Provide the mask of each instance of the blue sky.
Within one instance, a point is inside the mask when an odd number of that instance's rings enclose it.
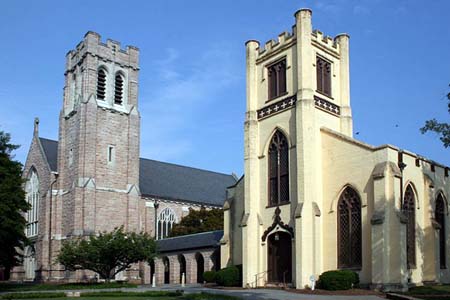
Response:
[[[241,175],[243,171],[243,126],[245,107],[245,40],[254,39],[264,42],[291,28],[294,23],[293,13],[304,6],[313,9],[313,27],[331,36],[344,32],[350,33],[351,99],[353,111],[355,137],[369,144],[377,145],[390,143],[450,166],[449,149],[444,149],[436,136],[419,134],[419,129],[427,118],[435,117],[443,121],[449,121],[445,99],[450,81],[450,0],[421,1],[407,0],[255,1],[155,1],[21,1],[3,0],[0,4],[0,125],[0,130],[12,133],[13,142],[23,145],[16,153],[17,160],[24,162],[32,136],[34,116],[40,117],[40,136],[57,139],[59,111],[62,103],[65,54],[77,44],[88,30],[99,32],[104,40],[108,38],[139,47],[141,64],[139,97],[142,120],[141,127],[141,156],[149,158]]]

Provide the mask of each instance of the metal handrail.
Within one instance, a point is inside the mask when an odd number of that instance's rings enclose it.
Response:
[[[260,272],[254,275],[255,277],[255,282],[254,286],[255,288],[259,285],[258,284],[259,279],[263,276],[261,275],[269,274],[267,273],[272,272],[272,270],[265,270],[267,271]],[[264,285],[265,285],[267,281],[266,279]]]

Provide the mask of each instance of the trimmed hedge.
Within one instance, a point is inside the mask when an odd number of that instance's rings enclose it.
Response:
[[[357,286],[359,283],[359,275],[355,272],[348,270],[336,270],[332,271],[328,271],[323,273],[319,276],[319,279],[317,284],[318,288],[328,290],[347,290]]]
[[[216,279],[216,272],[214,271],[205,271],[203,274],[203,276],[204,280],[208,283],[214,283]]]
[[[219,270],[216,274],[215,279],[217,284],[221,286],[239,286],[240,278],[240,274],[239,270],[236,266],[232,266]]]

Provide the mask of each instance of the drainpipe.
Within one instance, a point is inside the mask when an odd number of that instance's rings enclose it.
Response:
[[[52,249],[52,201],[53,189],[53,185],[57,182],[58,176],[59,174],[55,172],[54,174],[55,176],[55,180],[51,183],[50,188],[49,207],[49,229],[48,233],[49,237],[49,244],[48,263],[48,278],[50,281],[51,275],[51,269]]]

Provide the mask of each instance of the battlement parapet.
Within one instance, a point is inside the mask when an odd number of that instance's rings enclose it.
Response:
[[[105,43],[101,41],[101,36],[97,33],[89,30],[85,35],[83,40],[72,50],[69,51],[66,56],[67,61],[66,64],[66,70],[69,70],[73,68],[84,60],[88,54],[105,62],[113,62],[125,68],[131,68],[137,70],[139,69],[139,49],[136,47],[127,45],[125,49],[122,48],[120,42],[108,38]]]
[[[258,48],[258,58],[261,58],[271,54],[285,48],[290,46],[297,41],[296,40],[295,36],[296,36],[295,26],[293,26],[293,29],[291,33],[285,31],[279,34],[277,39],[276,41],[272,39],[266,42],[264,46]]]
[[[317,30],[313,30],[312,34],[312,41],[314,41],[320,45],[327,48],[335,51],[339,53],[339,45],[336,39],[329,36],[324,35],[321,31],[316,29]]]

